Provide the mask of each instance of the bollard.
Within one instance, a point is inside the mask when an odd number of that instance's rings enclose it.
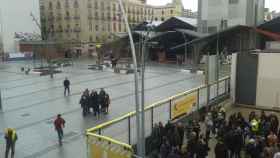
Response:
[[[2,111],[2,101],[1,88],[0,91],[0,111]]]

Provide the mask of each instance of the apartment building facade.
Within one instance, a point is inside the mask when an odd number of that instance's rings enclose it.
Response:
[[[115,35],[119,33],[123,33],[127,31],[125,25],[121,12],[118,0],[40,0],[40,10],[41,30],[43,39],[45,40],[60,41],[77,43],[83,43],[78,47],[83,47],[87,45],[93,45],[99,43],[104,43],[114,39]],[[128,19],[130,26],[134,26],[145,21],[162,21],[173,16],[183,16],[183,6],[180,0],[173,0],[173,2],[164,6],[156,6],[147,5],[144,0],[123,0],[126,13],[127,13]]]
[[[264,22],[264,10],[265,0],[198,0],[198,11],[199,31],[205,33],[213,33],[217,31],[231,26],[242,25],[252,26],[256,26]]]

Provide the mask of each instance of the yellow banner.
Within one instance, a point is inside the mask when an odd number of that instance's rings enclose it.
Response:
[[[97,138],[93,136],[90,136],[88,142],[90,146],[90,152],[89,158],[131,158],[133,154],[132,151],[129,150],[124,147],[124,146],[110,142],[106,140],[100,139],[102,138]]]
[[[190,94],[176,102],[175,103],[172,107],[171,112],[171,118],[174,119],[178,117],[188,113],[192,110],[193,106],[196,106],[197,100],[197,93],[192,93],[194,94]]]

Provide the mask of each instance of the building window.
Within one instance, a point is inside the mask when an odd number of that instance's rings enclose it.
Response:
[[[98,9],[98,3],[99,2],[95,1],[95,9]]]
[[[67,28],[65,31],[67,33],[71,32],[71,29],[69,24],[68,23]]]
[[[164,21],[165,20],[163,16],[161,19],[161,21]]]
[[[69,0],[65,0],[65,8],[69,8]]]
[[[122,27],[120,22],[119,24],[119,28],[118,26],[119,32],[122,32]]]
[[[98,36],[96,36],[96,42],[99,42],[100,40]]]
[[[89,38],[90,43],[91,42],[93,42],[93,37],[91,35]]]
[[[91,22],[89,22],[89,31],[91,31],[92,33],[93,29],[93,23]]]
[[[111,19],[111,15],[108,11],[107,16],[108,21],[112,20]]]
[[[239,0],[229,0],[229,4],[238,4]]]
[[[88,2],[88,6],[87,4],[88,8],[92,8],[92,6],[91,2]]]
[[[55,8],[60,9],[61,9],[61,5],[59,1],[57,3],[57,7]]]
[[[97,25],[95,25],[95,30],[98,31],[99,30],[99,26]]]
[[[102,14],[101,19],[104,20],[105,20],[105,16],[103,11]]]
[[[95,19],[99,19],[99,15],[98,12],[95,12]]]
[[[113,3],[113,11],[116,11],[116,5],[117,4]]]
[[[117,28],[116,30],[116,23],[113,23],[113,32],[116,32]]]
[[[156,16],[155,21],[158,21],[158,18]]]
[[[164,11],[162,11],[162,15],[164,15]]]
[[[52,2],[49,2],[49,9],[52,9],[53,7],[53,6]]]
[[[102,0],[101,4],[101,8],[104,12],[105,7],[104,6],[104,2]]]
[[[74,8],[79,8],[79,4],[77,0],[75,0],[74,4]]]
[[[112,25],[108,24],[108,32],[111,32],[111,26]]]
[[[172,11],[171,9],[170,14],[173,14],[173,10]]]

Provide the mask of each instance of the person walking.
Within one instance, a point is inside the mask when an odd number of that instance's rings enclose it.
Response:
[[[87,109],[87,98],[85,94],[84,93],[81,97],[80,102],[79,102],[81,106],[83,113],[82,111],[84,117],[85,116],[86,116],[88,112]]]
[[[106,93],[105,96],[104,100],[105,98],[104,106],[105,104],[105,114],[108,114],[109,110],[109,106],[111,101],[110,100],[109,94]]]
[[[64,87],[64,96],[66,96],[66,92],[67,92],[69,96],[70,94],[70,82],[67,77],[66,77],[63,83]]]
[[[106,93],[104,89],[102,87],[101,89],[98,96],[99,100],[98,98],[99,102],[99,103],[101,107],[101,112],[105,112],[105,97]]]
[[[11,128],[7,128],[5,131],[6,147],[5,158],[8,158],[10,150],[11,150],[11,158],[14,158],[15,150],[15,144],[18,138],[15,130]]]
[[[56,120],[54,122],[55,130],[57,131],[58,137],[59,145],[62,146],[63,133],[63,129],[65,126],[65,121],[61,116],[61,114],[58,114]]]

